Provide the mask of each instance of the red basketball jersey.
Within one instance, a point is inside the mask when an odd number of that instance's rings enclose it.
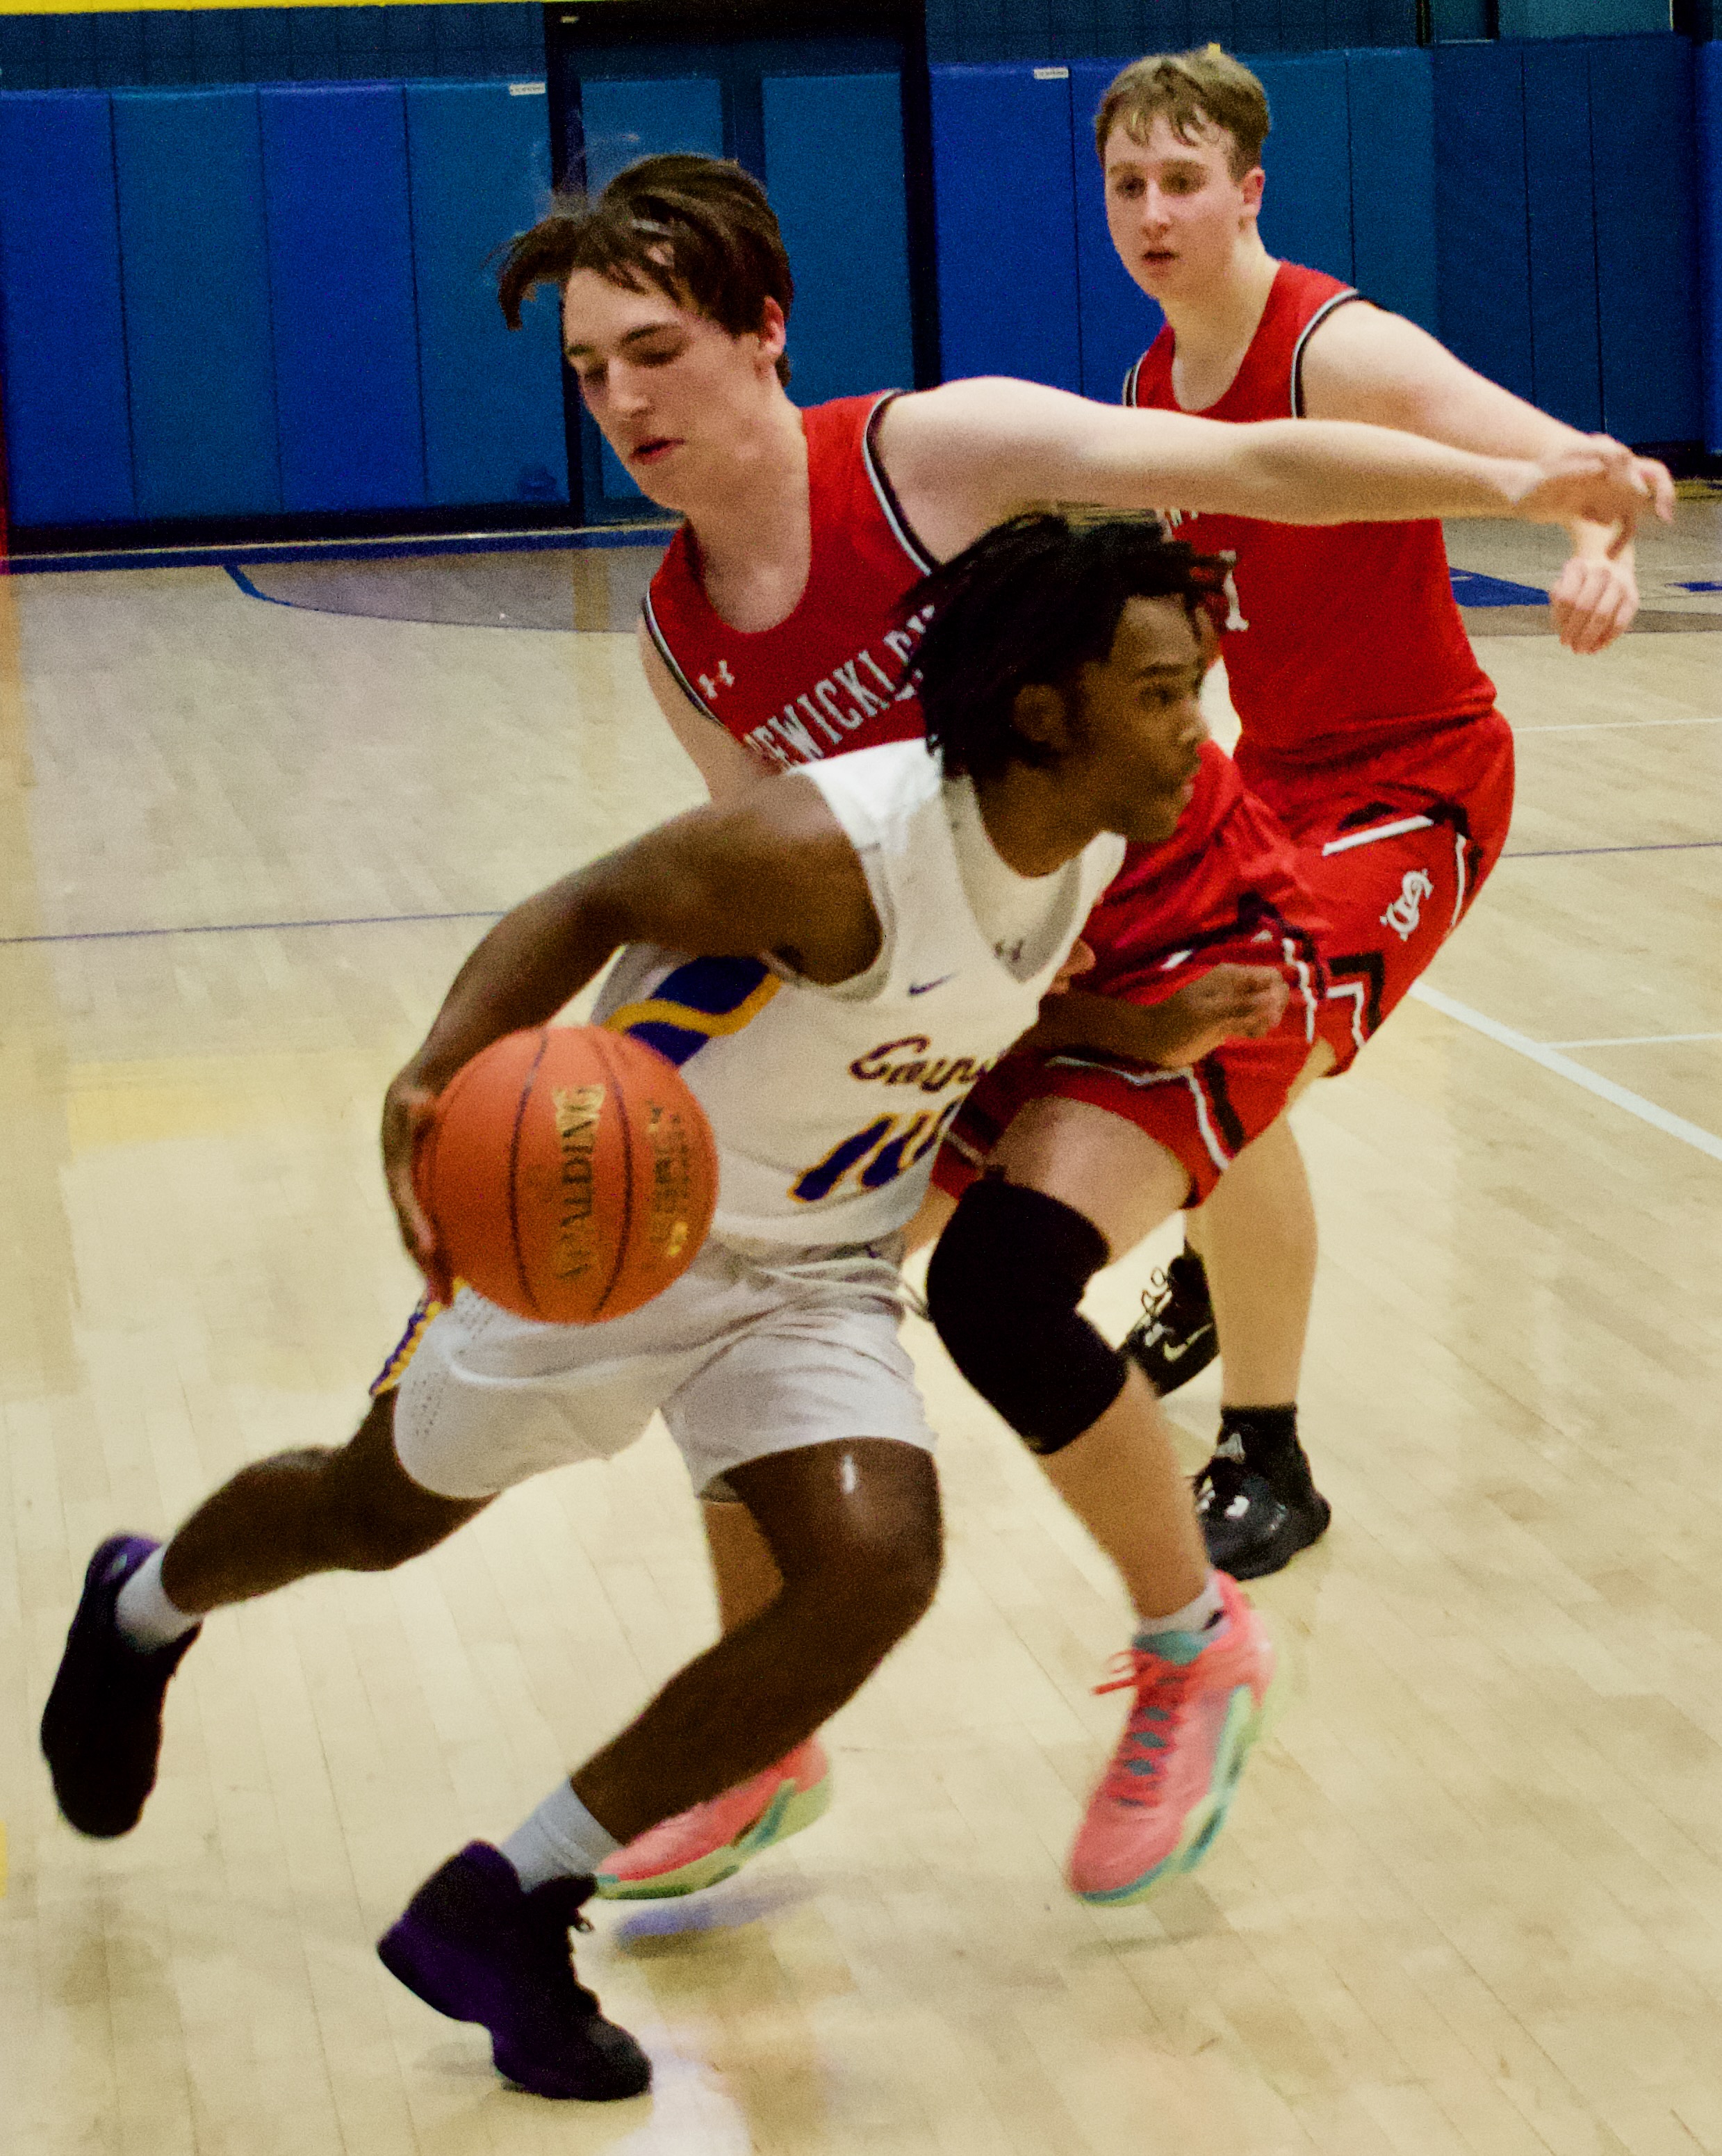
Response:
[[[924,732],[911,660],[925,620],[904,612],[906,594],[933,564],[903,517],[874,449],[878,421],[895,393],[835,400],[801,413],[807,447],[812,549],[807,582],[797,605],[781,624],[761,632],[741,632],[721,619],[705,593],[694,536],[685,524],[677,534],[648,589],[643,614],[651,638],[689,698],[770,768],[787,768]]]
[[[1205,553],[1233,555],[1236,598],[1222,641],[1229,685],[1243,730],[1239,754],[1248,770],[1366,758],[1438,725],[1473,719],[1492,710],[1495,690],[1477,664],[1453,596],[1441,526],[1432,521],[1303,527],[1221,514],[1176,516],[1181,535]],[[1303,416],[1302,355],[1312,331],[1337,308],[1362,296],[1326,274],[1281,262],[1261,321],[1232,385],[1202,416],[1233,422]],[[1125,379],[1124,402],[1144,408],[1180,410],[1172,388],[1174,336],[1169,324]]]

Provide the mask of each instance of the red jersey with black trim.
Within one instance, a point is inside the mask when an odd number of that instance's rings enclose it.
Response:
[[[879,420],[896,392],[830,401],[801,413],[808,457],[811,559],[806,587],[792,613],[771,629],[748,633],[730,627],[711,605],[701,582],[697,541],[686,524],[678,531],[649,587],[643,609],[647,631],[689,698],[771,769],[790,768],[843,752],[920,736],[924,730],[911,659],[926,618],[905,612],[905,596],[933,564],[902,516],[874,449]]]
[[[1473,654],[1453,594],[1441,526],[1435,520],[1304,527],[1230,516],[1171,513],[1168,521],[1202,553],[1233,556],[1235,596],[1222,639],[1230,691],[1243,730],[1238,753],[1248,775],[1374,757],[1402,740],[1426,740],[1431,726],[1468,721],[1491,711],[1496,691]],[[1233,384],[1202,417],[1234,422],[1303,416],[1302,360],[1309,334],[1336,309],[1363,295],[1318,270],[1281,262],[1263,316]],[[1169,324],[1125,378],[1124,403],[1146,408],[1180,409],[1171,384],[1176,341]]]

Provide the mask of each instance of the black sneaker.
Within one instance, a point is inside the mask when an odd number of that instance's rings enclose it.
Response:
[[[1218,1353],[1218,1342],[1205,1271],[1200,1259],[1187,1250],[1172,1257],[1164,1272],[1155,1272],[1143,1298],[1144,1316],[1127,1335],[1123,1345],[1142,1369],[1158,1396],[1166,1396],[1205,1369]]]
[[[117,1629],[115,1607],[120,1589],[159,1544],[145,1537],[120,1535],[101,1543],[87,1567],[85,1586],[40,1727],[40,1746],[49,1766],[59,1807],[69,1823],[85,1835],[103,1839],[121,1836],[136,1825],[156,1781],[164,1696],[168,1683],[201,1626],[157,1650],[131,1646]]]
[[[631,2035],[603,2018],[596,1996],[576,1981],[568,1936],[571,1928],[591,1929],[578,1912],[595,1888],[592,1878],[556,1879],[525,1893],[508,1857],[491,1845],[474,1840],[442,1866],[417,1892],[402,1916],[378,1942],[378,1954],[389,1972],[433,2008],[453,2019],[481,2024],[491,2033],[493,2060],[500,2073],[531,2093],[551,2098],[603,2101],[630,2097],[645,2092],[651,2080],[650,2061]]]
[[[1247,1580],[1274,1573],[1324,1534],[1332,1517],[1330,1505],[1315,1488],[1308,1457],[1297,1442],[1270,1460],[1256,1463],[1247,1457],[1239,1438],[1227,1434],[1195,1481],[1197,1506],[1211,1563],[1236,1579]]]

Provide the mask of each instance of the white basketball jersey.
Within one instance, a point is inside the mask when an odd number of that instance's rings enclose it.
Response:
[[[1028,1027],[1096,899],[1123,861],[1123,839],[1104,834],[1046,882],[1055,927],[1039,968],[1019,980],[983,933],[965,891],[936,762],[920,741],[889,743],[810,766],[799,779],[816,784],[861,859],[884,934],[879,955],[864,975],[833,988],[810,983],[765,957],[688,957],[652,947],[631,946],[619,956],[599,999],[597,1022],[638,1036],[675,1063],[709,1116],[720,1156],[720,1187],[714,1232],[722,1238],[799,1246],[869,1243],[906,1224],[925,1195],[935,1147],[971,1086]]]

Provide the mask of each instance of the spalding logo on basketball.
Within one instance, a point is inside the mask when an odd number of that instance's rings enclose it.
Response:
[[[415,1183],[454,1274],[491,1301],[522,1316],[554,1323],[593,1322],[628,1314],[663,1291],[694,1260],[710,1227],[719,1185],[716,1148],[704,1111],[675,1068],[643,1041],[592,1027],[544,1027],[504,1036],[469,1062],[444,1090],[415,1164]]]

